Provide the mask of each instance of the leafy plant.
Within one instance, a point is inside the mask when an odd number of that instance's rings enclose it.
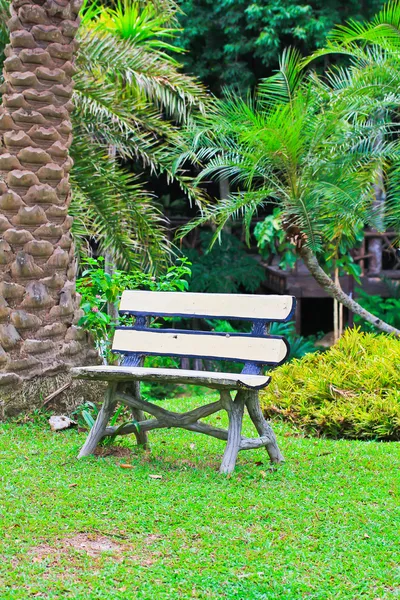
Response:
[[[256,224],[254,233],[261,256],[270,263],[274,255],[279,257],[279,267],[285,270],[292,269],[295,265],[298,258],[296,254],[296,246],[289,240],[282,221],[282,212],[279,208],[275,208],[272,214],[267,216],[263,221]],[[345,237],[341,239],[337,247],[333,244],[327,241],[323,250],[320,254],[320,264],[327,273],[332,273],[334,269],[338,269],[340,275],[345,274],[351,274],[358,282],[361,274],[361,269],[348,251],[361,243],[364,237],[364,233],[363,224],[360,222],[354,232],[354,240],[350,245]]]
[[[356,289],[359,303],[368,310],[377,316],[377,318],[381,319],[393,326],[393,327],[400,328],[400,297],[383,298],[377,295],[371,295],[361,289]],[[355,315],[355,322],[367,331],[376,331],[376,329],[371,323],[364,323]]]
[[[324,353],[310,354],[279,367],[273,374],[271,385],[261,394],[262,404],[267,417],[283,419],[312,435],[340,438],[381,440],[400,440],[400,340],[390,336],[362,332],[358,329],[347,330],[337,344]]]
[[[299,0],[181,0],[182,15],[178,15],[183,31],[179,42],[187,51],[184,60],[188,72],[196,74],[217,94],[225,87],[230,87],[245,95],[248,89],[256,83],[257,79],[277,66],[279,54],[285,46],[289,45],[299,48],[305,53],[325,45],[327,35],[333,26],[350,18],[356,19],[370,16],[382,6],[382,0],[370,0],[366,3],[354,0],[345,3],[340,0],[314,0],[310,3]]]
[[[279,256],[279,267],[285,270],[293,268],[297,259],[294,246],[290,242],[282,225],[282,212],[279,208],[275,208],[270,216],[265,217],[264,221],[257,223],[254,230],[254,235],[257,241],[257,245],[260,251],[262,258],[270,262],[273,256]]]
[[[76,166],[72,172],[75,194],[72,207],[75,218],[75,235],[83,252],[85,239],[89,236],[96,240],[102,251],[110,250],[115,260],[122,267],[145,267],[156,270],[166,266],[171,250],[163,217],[152,196],[144,188],[142,178],[126,170],[122,165],[132,161],[140,169],[163,175],[169,180],[175,180],[191,199],[195,200],[190,177],[181,172],[172,173],[168,149],[183,144],[181,126],[198,110],[203,110],[207,98],[202,85],[180,71],[180,66],[175,56],[182,51],[173,43],[177,33],[176,6],[174,0],[121,0],[104,5],[86,0],[81,11],[81,26],[78,33],[80,46],[77,62],[74,98],[75,109],[73,114],[75,147],[73,151]]]
[[[85,427],[90,430],[94,425],[100,409],[92,402],[87,402],[75,408],[71,416],[77,418],[79,425]],[[135,424],[138,431],[139,431],[139,426],[135,420],[128,420],[124,419],[118,426],[114,434],[106,437],[100,442],[104,446],[108,446],[113,444],[117,436],[119,431],[124,425],[131,424]],[[112,427],[117,426],[118,421],[122,418],[127,411],[125,405],[120,405],[115,412],[109,422],[109,426]]]
[[[188,287],[188,280],[191,274],[190,263],[186,258],[178,259],[177,264],[168,268],[166,272],[156,277],[138,270],[127,271],[115,270],[111,275],[104,270],[104,257],[87,258],[84,264],[85,268],[81,276],[77,281],[77,291],[82,295],[82,302],[81,307],[84,313],[78,324],[91,333],[98,349],[105,360],[111,361],[115,360],[115,356],[110,353],[110,345],[117,323],[107,312],[107,304],[118,304],[123,291],[127,289],[139,289],[165,291],[185,291]],[[121,322],[127,322],[126,316]]]

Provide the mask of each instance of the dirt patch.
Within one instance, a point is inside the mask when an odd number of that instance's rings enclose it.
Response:
[[[143,556],[132,554],[132,546],[125,544],[120,544],[116,542],[108,537],[101,535],[84,533],[80,533],[70,537],[62,539],[57,542],[57,546],[51,546],[45,543],[31,549],[32,561],[39,563],[45,560],[49,567],[59,567],[64,564],[62,559],[69,555],[71,550],[81,552],[94,559],[98,559],[102,554],[107,553],[112,555],[112,559],[116,562],[121,562],[125,559],[136,563],[142,566],[149,567],[153,565],[155,561],[160,559],[161,552],[150,552],[146,549]],[[144,539],[145,544],[149,545],[155,542],[162,536],[155,535],[151,535]]]
[[[105,536],[93,535],[81,533],[69,538],[62,539],[56,547],[49,545],[45,543],[31,549],[31,553],[33,556],[33,562],[39,562],[50,559],[53,563],[57,563],[61,555],[68,554],[70,549],[78,550],[84,552],[89,556],[95,558],[99,557],[103,552],[110,552],[116,555],[120,555],[122,551],[123,547]]]
[[[120,446],[114,445],[116,446],[98,446],[95,451],[95,456],[102,457],[113,456],[122,458],[123,457],[129,457],[132,455],[132,451],[129,447]]]
[[[122,551],[122,547],[115,542],[104,536],[92,536],[82,533],[83,534],[78,534],[72,538],[63,540],[63,544],[68,547],[83,551],[91,557],[96,557],[105,552],[119,553]]]

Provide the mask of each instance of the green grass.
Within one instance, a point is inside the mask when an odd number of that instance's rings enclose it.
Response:
[[[266,453],[262,449],[240,454],[237,471],[231,479],[216,473],[224,443],[181,430],[161,431],[152,433],[152,455],[133,454],[131,458],[104,457],[77,461],[75,457],[86,435],[73,430],[52,434],[46,423],[26,424],[7,423],[0,426],[0,596],[1,600],[34,598],[91,599],[241,599],[245,600],[348,599],[400,599],[399,550],[400,459],[398,443],[335,441],[299,437],[286,426],[278,423],[279,442],[288,462],[277,470],[269,470]],[[117,548],[93,557],[69,544],[77,534],[87,534],[94,539],[105,537]],[[196,404],[196,398],[189,401],[177,398],[167,404],[180,411]],[[121,469],[120,462],[130,462],[134,469]],[[150,475],[161,475],[163,479],[152,479]]]

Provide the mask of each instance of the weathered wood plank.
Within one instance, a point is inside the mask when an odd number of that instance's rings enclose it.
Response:
[[[289,319],[293,313],[295,301],[292,296],[271,295],[229,294],[217,294],[144,291],[128,291],[123,292],[119,312],[146,315],[180,316],[195,317],[206,317],[223,319],[262,320],[284,321]]]
[[[112,347],[114,351],[123,353],[130,352],[161,356],[184,356],[232,360],[242,362],[258,362],[264,364],[279,364],[283,362],[289,353],[288,343],[282,338],[248,336],[244,335],[211,335],[200,333],[180,333],[151,330],[118,329],[115,333]]]
[[[78,378],[119,382],[140,381],[146,381],[200,385],[213,389],[240,389],[244,387],[259,389],[266,387],[270,381],[271,377],[260,375],[252,375],[225,373],[206,371],[194,371],[182,369],[170,369],[135,367],[113,366],[100,365],[98,366],[78,367],[71,370],[72,376]]]

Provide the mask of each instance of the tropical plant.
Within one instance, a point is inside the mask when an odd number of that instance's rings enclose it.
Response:
[[[344,87],[342,70],[334,67],[327,73],[329,84],[342,110],[346,110],[349,118],[373,121],[378,121],[383,118],[396,124],[400,96],[398,92],[400,79],[399,64],[399,53],[400,49],[397,37],[400,31],[400,3],[396,0],[387,4],[370,22],[362,23],[351,21],[345,25],[334,29],[329,36],[327,45],[304,61],[305,65],[317,58],[330,59],[330,55],[336,55],[334,59],[348,60],[349,66],[346,70],[346,79]],[[384,166],[377,172],[374,184],[374,197],[373,208],[376,214],[379,232],[385,227],[392,227],[398,232],[397,210],[394,220],[390,219],[391,207],[398,206],[398,193],[400,177],[398,163],[391,168],[390,178],[386,179]],[[369,271],[378,276],[382,269],[382,238],[376,236],[370,240],[368,247],[369,256]],[[378,137],[376,144],[382,142]],[[397,136],[397,125],[395,131]]]
[[[307,75],[301,68],[301,59],[297,52],[289,50],[283,54],[279,71],[271,77],[261,81],[254,96],[245,101],[229,93],[224,100],[215,102],[207,117],[190,130],[190,149],[175,160],[178,165],[189,158],[202,168],[198,181],[215,177],[229,178],[235,188],[228,198],[204,208],[202,215],[182,230],[182,236],[198,225],[211,221],[216,224],[214,242],[230,218],[243,218],[249,240],[252,218],[258,209],[269,203],[278,204],[282,212],[282,225],[296,252],[325,291],[352,311],[386,332],[400,332],[376,318],[343,292],[338,284],[323,269],[320,263],[328,258],[339,261],[356,242],[360,231],[366,223],[378,229],[391,224],[400,230],[400,207],[395,200],[399,185],[395,165],[399,157],[398,141],[393,138],[398,126],[388,117],[388,111],[382,110],[378,119],[370,120],[361,115],[361,103],[356,111],[351,111],[347,99],[347,71],[341,69],[342,95],[327,82],[315,74]],[[374,209],[372,187],[383,168],[390,180],[385,215]],[[387,98],[386,103],[392,106],[396,100]],[[365,94],[364,104],[369,104],[370,98]]]
[[[123,0],[109,7],[86,2],[81,12],[82,22],[78,34],[80,44],[75,81],[75,111],[73,116],[75,139],[80,141],[73,148],[75,167],[72,173],[75,192],[73,211],[75,219],[75,234],[81,239],[94,238],[104,250],[110,249],[114,259],[122,266],[147,267],[153,270],[166,265],[171,252],[163,216],[151,196],[144,190],[140,177],[126,171],[121,165],[121,161],[132,161],[138,165],[136,171],[145,169],[156,174],[164,174],[168,180],[175,179],[191,200],[198,200],[190,178],[181,172],[172,173],[167,148],[184,145],[180,126],[190,119],[193,110],[204,110],[206,95],[201,85],[191,78],[181,73],[174,55],[181,50],[172,43],[177,31],[176,6],[173,0]]]
[[[179,122],[189,118],[192,107],[198,108],[204,95],[201,86],[179,73],[176,63],[164,51],[150,50],[152,45],[124,38],[97,21],[104,10],[92,4],[84,7],[84,21],[77,35],[81,47],[75,61],[79,2],[62,5],[52,0],[41,6],[30,0],[22,6],[17,2],[11,4],[10,31],[19,44],[9,43],[4,61],[0,129],[5,150],[0,156],[0,168],[2,175],[0,217],[2,235],[1,248],[0,306],[0,377],[2,384],[13,385],[47,373],[53,374],[89,360],[96,351],[88,350],[85,332],[76,326],[80,317],[79,298],[75,291],[76,260],[70,230],[75,215],[75,239],[93,242],[103,251],[109,249],[122,266],[154,268],[167,264],[170,246],[161,225],[162,217],[136,177],[123,170],[119,160],[132,159],[156,172],[171,174],[164,152],[165,148],[180,141]],[[0,22],[0,43],[9,40],[5,17]],[[173,19],[173,11],[168,13],[169,0],[153,5]],[[177,179],[190,194],[190,179],[177,173]],[[5,0],[0,0],[0,9],[4,17],[10,8]],[[74,142],[71,152],[75,164],[69,180],[72,163],[69,153],[72,138]],[[75,93],[71,78],[75,71],[77,67]],[[116,11],[128,10],[129,4],[117,6]],[[75,203],[70,209],[71,183]],[[10,387],[10,397],[22,393]],[[118,159],[109,155],[111,145]],[[156,28],[151,35],[157,41]]]
[[[76,63],[75,86],[73,101],[75,106],[72,116],[74,142],[70,151],[74,162],[71,174],[73,198],[69,213],[74,217],[73,232],[79,250],[83,252],[95,243],[102,253],[109,250],[121,267],[158,269],[166,266],[171,250],[163,216],[152,195],[145,190],[141,176],[137,173],[145,169],[149,172],[166,176],[168,180],[175,178],[192,202],[200,198],[193,188],[191,178],[182,173],[173,174],[165,148],[183,145],[180,126],[190,118],[193,110],[203,110],[208,99],[202,86],[193,79],[181,73],[174,55],[182,51],[172,43],[176,32],[176,6],[173,0],[125,0],[108,7],[86,0],[81,11],[82,22],[77,34],[79,45]],[[9,36],[5,18],[0,23],[0,55]],[[0,8],[4,16],[8,11],[8,0],[1,0]],[[135,162],[135,174],[124,168],[126,162]]]
[[[282,419],[289,422],[304,432],[312,435],[367,440],[400,440],[400,341],[392,336],[360,332],[356,329],[348,329],[337,344],[324,353],[310,354],[279,367],[273,372],[271,384],[261,395],[261,403],[267,417]]]
[[[289,360],[302,358],[304,356],[309,353],[314,353],[321,350],[314,344],[320,336],[303,336],[296,333],[294,321],[290,321],[286,323],[275,322],[270,324],[269,331],[269,335],[282,336],[288,340],[290,349],[289,352]]]

